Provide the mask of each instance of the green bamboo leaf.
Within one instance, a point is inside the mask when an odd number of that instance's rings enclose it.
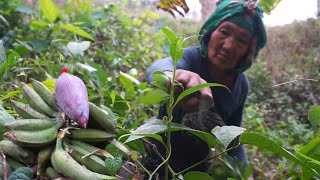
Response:
[[[60,12],[59,11],[55,4],[52,0],[40,0],[40,8],[45,17],[49,20],[50,23],[53,23],[58,17]]]
[[[94,40],[93,36],[92,36],[88,33],[79,27],[74,26],[69,24],[64,24],[60,25],[60,28],[64,29],[68,31],[83,37],[91,40]]]
[[[311,177],[318,176],[320,175],[316,172],[316,171],[312,169],[306,164],[297,157],[290,152],[283,148],[279,145],[273,141],[265,137],[258,134],[245,132],[241,134],[240,139],[240,143],[244,144],[248,144],[256,146],[265,150],[271,151],[272,152],[280,156],[284,157],[289,160],[302,166],[303,169],[309,173],[304,173]]]
[[[185,96],[189,95],[206,87],[214,87],[218,86],[227,88],[229,90],[227,87],[221,84],[213,83],[204,83],[206,84],[201,84],[188,89],[182,92],[178,97],[173,106],[174,108],[178,103],[178,102],[182,100]]]
[[[21,93],[21,91],[19,90],[15,90],[17,91],[11,91],[7,93],[7,94],[0,98],[0,101],[2,101],[9,98],[13,97]]]
[[[308,118],[313,126],[316,127],[316,126],[320,126],[320,106],[318,105],[313,105],[309,110],[308,114]]]
[[[318,165],[320,169],[320,161],[317,161],[317,160],[303,154],[298,151],[296,151],[297,154],[308,160],[309,160],[309,162],[313,163]]]

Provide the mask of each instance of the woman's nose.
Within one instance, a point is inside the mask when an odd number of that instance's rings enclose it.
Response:
[[[228,39],[227,37],[223,43],[223,48],[227,50],[232,49],[234,45],[235,42],[233,37],[228,37]]]

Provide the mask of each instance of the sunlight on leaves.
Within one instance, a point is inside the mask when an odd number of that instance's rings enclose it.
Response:
[[[51,23],[52,23],[57,19],[59,15],[59,11],[55,4],[52,0],[40,0],[40,6],[41,10],[44,15],[49,21]]]
[[[93,36],[92,36],[88,33],[79,27],[74,26],[69,24],[63,24],[60,26],[61,28],[73,33],[88,39],[93,40],[94,40]]]

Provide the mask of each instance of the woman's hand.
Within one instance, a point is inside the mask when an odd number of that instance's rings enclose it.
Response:
[[[183,110],[188,111],[186,112],[195,111],[199,109],[200,100],[201,101],[213,102],[212,93],[210,87],[205,87],[207,88],[203,88],[197,92],[189,95],[183,98],[179,103]],[[175,94],[180,94],[182,91],[201,84],[208,83],[203,79],[196,73],[187,70],[177,69],[176,72],[176,81],[180,83],[181,83],[182,87],[176,86],[175,90]],[[166,71],[165,73],[172,76],[172,72],[170,71]],[[170,88],[170,84],[169,82],[169,86]]]

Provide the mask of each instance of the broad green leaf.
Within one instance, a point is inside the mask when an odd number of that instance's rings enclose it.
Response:
[[[13,116],[12,117],[9,113],[5,112],[7,111],[3,108],[2,103],[0,100],[0,123],[2,127],[5,123],[14,121],[15,120]]]
[[[119,79],[120,82],[123,86],[125,90],[125,98],[129,100],[130,99],[132,99],[136,97],[136,94],[135,87],[131,78],[127,78],[131,75],[126,74],[125,76],[124,74],[120,72]]]
[[[308,118],[313,126],[316,127],[316,126],[320,126],[320,106],[318,105],[313,105],[309,110],[308,114]]]
[[[187,173],[183,176],[183,180],[213,180],[215,179],[208,174],[203,172],[195,171],[191,171]]]
[[[154,134],[143,134],[131,133],[133,134],[128,134],[120,137],[120,139],[125,138],[123,137],[129,136],[129,137],[125,142],[125,143],[129,143],[135,140],[139,139],[143,137],[149,137],[155,139],[165,145],[165,144],[162,137],[160,135]]]
[[[211,133],[215,135],[215,136],[224,146],[227,149],[230,143],[238,136],[243,133],[246,129],[241,127],[233,126],[225,126],[219,127],[221,126],[217,126],[213,129],[212,129]]]
[[[135,84],[137,85],[141,84],[139,83],[141,82],[132,76],[126,73],[120,71],[120,75],[126,78]]]
[[[177,40],[175,39],[177,38],[175,34],[170,28],[166,27],[162,27],[160,28],[162,31],[166,36],[170,42],[171,43]]]
[[[140,136],[133,135],[136,134],[153,134],[162,133],[166,131],[167,131],[167,125],[162,122],[164,121],[157,119],[153,119],[144,124],[134,131],[132,132],[133,136],[131,136],[125,141],[128,142],[144,137],[145,136],[140,135]],[[193,129],[190,128],[180,124],[175,123],[171,123],[171,131],[183,131],[181,130],[187,131],[197,136],[206,142],[207,142],[208,145],[213,148],[214,146],[215,148],[218,143],[218,142],[213,135],[210,134],[205,132]]]
[[[108,174],[113,176],[114,175],[120,171],[122,166],[122,159],[120,157],[116,157],[113,159],[109,157],[108,157],[105,159],[106,169],[108,173]]]
[[[259,5],[262,9],[263,7],[264,12],[269,15],[271,14],[271,11],[275,9],[277,5],[282,1],[280,0],[263,0],[261,1],[260,1]]]
[[[31,42],[31,43],[33,47],[36,51],[37,52],[41,52],[45,50],[49,50],[48,49],[50,43],[50,40],[43,40],[37,39],[33,39]]]
[[[166,100],[170,97],[168,93],[161,89],[151,89],[144,94],[139,96],[139,102],[145,105],[149,105],[158,104],[165,101]]]
[[[74,55],[82,55],[84,54],[84,50],[85,52],[90,46],[91,42],[89,41],[84,41],[80,42],[69,42],[67,45],[68,50]]]
[[[21,93],[21,91],[19,90],[15,90],[17,91],[11,91],[9,92],[4,96],[0,98],[0,101],[13,97]]]
[[[59,15],[59,11],[55,4],[52,0],[40,0],[40,6],[41,10],[44,15],[49,21],[51,23],[52,23],[57,19]]]
[[[31,22],[30,23],[30,27],[33,29],[39,29],[44,30],[48,27],[48,23],[43,21],[33,21]]]
[[[256,146],[265,150],[271,151],[272,152],[289,160],[302,166],[303,169],[306,169],[304,170],[309,172],[307,173],[304,174],[308,174],[308,176],[313,177],[318,175],[319,174],[312,169],[306,164],[297,157],[290,152],[283,148],[279,145],[273,141],[265,137],[258,134],[245,132],[241,134],[240,139],[240,143],[244,144],[248,144]]]
[[[105,149],[108,153],[109,153],[114,157],[118,157],[122,158],[124,154],[123,153],[120,149],[119,149],[113,144],[108,144]]]
[[[64,29],[70,32],[78,35],[91,40],[94,40],[94,38],[88,33],[79,27],[76,27],[72,25],[68,24],[63,24],[60,26],[63,30]]]
[[[46,80],[42,82],[51,92],[54,92],[54,88],[56,80],[57,79],[48,79],[50,80]]]
[[[155,71],[152,75],[154,79],[155,80],[151,83],[154,85],[159,88],[163,90],[167,90],[168,86],[168,81],[170,81],[170,77],[163,72],[161,71]]]
[[[12,66],[15,62],[19,61],[20,57],[20,55],[16,52],[12,50],[8,51],[10,52],[8,55],[8,60],[7,58],[8,64],[8,65]]]
[[[214,87],[218,86],[227,88],[229,90],[227,87],[221,84],[213,83],[204,83],[206,84],[201,84],[188,89],[184,91],[180,94],[175,102],[176,103],[172,106],[175,107],[178,103],[178,102],[184,98],[184,97],[202,89],[206,87]]]

